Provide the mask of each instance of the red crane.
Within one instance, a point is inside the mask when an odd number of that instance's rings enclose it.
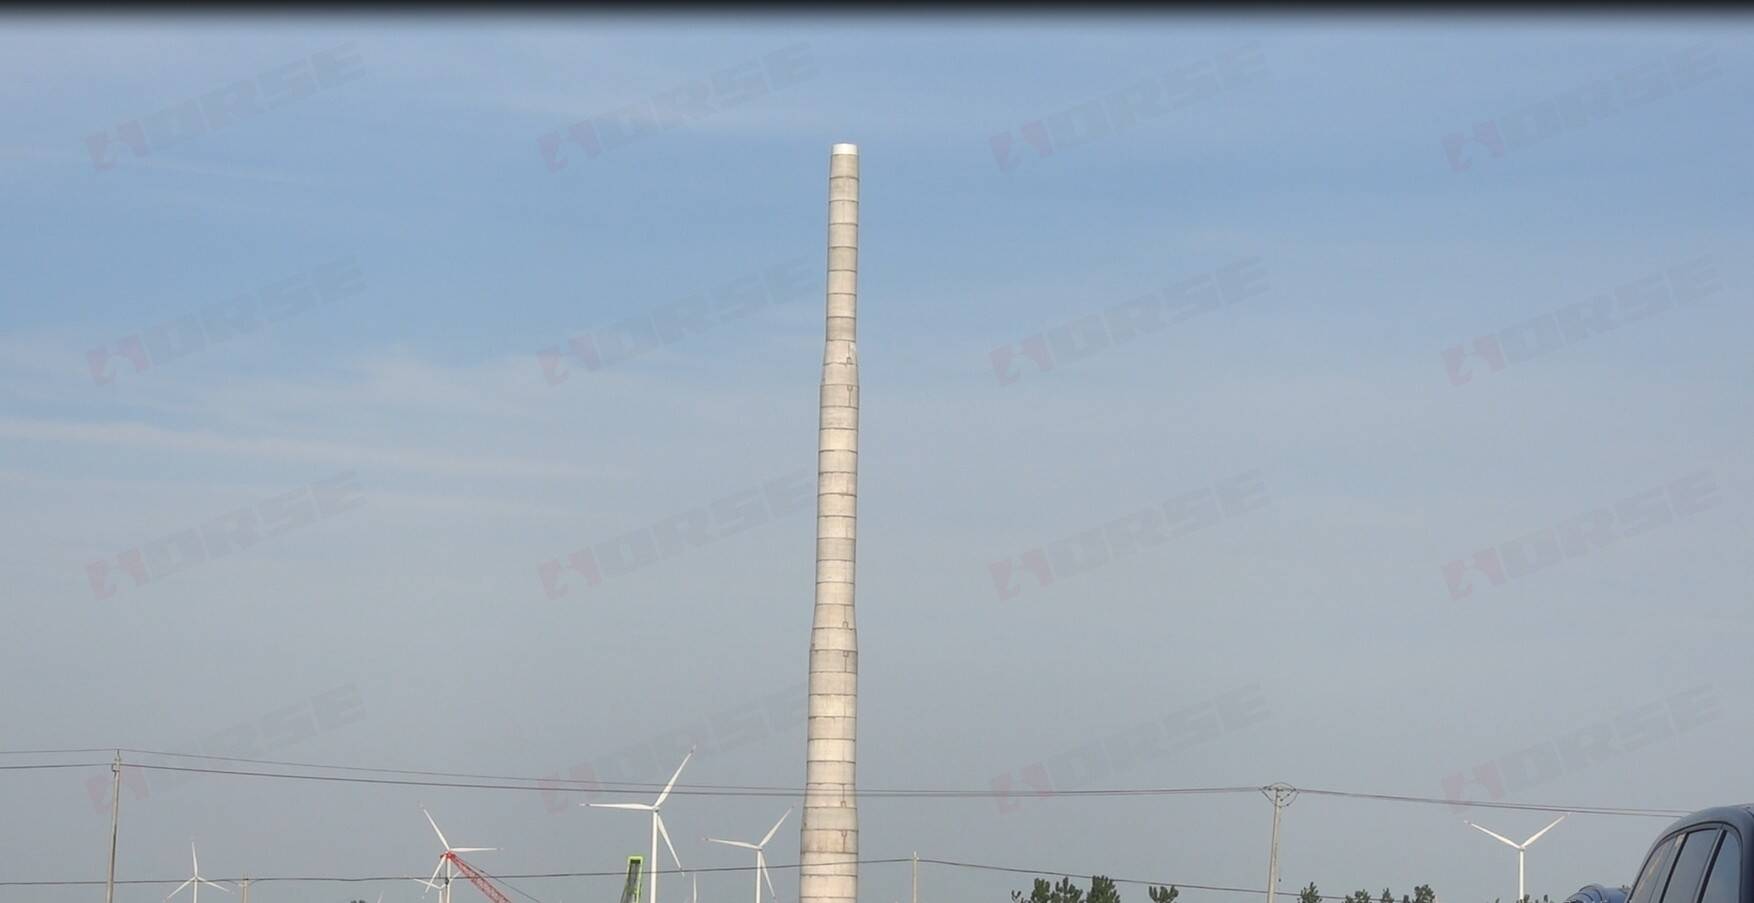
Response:
[[[422,811],[443,846],[443,850],[431,878],[423,882],[430,888],[439,889],[433,882],[438,880],[439,872],[448,866],[463,873],[491,903],[512,903],[509,899],[489,882],[485,876],[458,856],[457,852],[488,852],[493,848],[455,848],[450,845],[429,812],[422,806]],[[443,889],[443,903],[449,903],[448,876],[447,883]]]
[[[494,903],[511,903],[510,899],[493,886],[489,879],[454,853],[447,850],[442,857],[447,860],[473,884],[486,898]]]

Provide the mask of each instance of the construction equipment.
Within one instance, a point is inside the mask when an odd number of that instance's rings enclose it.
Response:
[[[639,903],[642,877],[643,857],[639,855],[629,855],[628,861],[627,877],[619,903]]]

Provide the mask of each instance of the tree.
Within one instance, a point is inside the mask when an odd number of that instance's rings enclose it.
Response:
[[[1062,877],[1056,884],[1050,885],[1046,879],[1038,878],[1034,880],[1031,893],[1027,897],[1020,891],[1013,891],[1011,896],[1014,903],[1084,903],[1084,892],[1067,877]],[[1112,903],[1119,903],[1117,897]]]
[[[1027,895],[1021,891],[1011,891],[1011,903],[1122,903],[1116,881],[1104,875],[1093,875],[1088,894],[1068,877],[1061,877],[1056,883],[1044,878],[1034,878],[1032,889]],[[1384,888],[1379,897],[1361,888],[1341,899],[1341,903],[1396,903],[1390,888]],[[1151,903],[1177,903],[1180,893],[1178,886],[1148,886],[1147,890]],[[1403,894],[1399,903],[1437,903],[1435,890],[1428,883],[1415,886],[1411,896]],[[1321,893],[1312,880],[1297,895],[1298,903],[1324,903]],[[1544,895],[1538,902],[1532,896],[1516,903],[1554,903]]]
[[[1052,885],[1047,884],[1047,878],[1035,878],[1035,889],[1030,892],[1030,896],[1023,896],[1023,891],[1010,891],[1010,903],[1023,903],[1027,901],[1031,903],[1048,903]]]
[[[1050,883],[1046,879],[1038,878],[1033,881],[1033,889],[1029,896],[1025,897],[1021,891],[1013,891],[1011,895],[1014,903],[1049,903],[1053,900]]]

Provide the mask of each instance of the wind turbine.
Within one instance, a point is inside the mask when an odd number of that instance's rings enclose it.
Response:
[[[768,875],[764,852],[765,844],[771,840],[792,810],[789,807],[786,811],[759,843],[752,843],[712,838],[707,838],[708,842],[754,850],[756,855],[755,903],[761,903],[761,884],[765,881],[771,894],[777,903],[777,894]]]
[[[198,903],[199,886],[203,884],[214,887],[224,892],[230,893],[229,889],[199,876],[198,860],[196,856],[195,845],[191,841],[191,855],[193,870],[193,876],[178,887],[164,899],[168,901],[179,893],[186,887],[193,886],[192,897],[193,903]]]
[[[1517,903],[1521,903],[1525,899],[1524,882],[1524,857],[1527,847],[1564,819],[1567,815],[1562,815],[1528,838],[1520,844],[1479,825],[1469,822],[1464,823],[1510,846],[1518,851],[1518,890]]]
[[[679,871],[683,868],[662,820],[660,810],[694,751],[692,747],[653,804],[628,803],[585,803],[586,806],[651,812],[652,818],[651,856],[650,863],[651,895],[648,903],[657,903],[658,853],[657,843],[661,835]]]
[[[452,880],[454,876],[453,862],[456,858],[456,854],[464,852],[475,852],[494,851],[498,848],[452,848],[428,811],[422,805],[421,809],[444,847],[432,876],[425,881],[421,881],[429,890],[438,888],[441,892],[441,903],[450,903]],[[442,886],[436,883],[441,870],[445,871],[445,880]]]

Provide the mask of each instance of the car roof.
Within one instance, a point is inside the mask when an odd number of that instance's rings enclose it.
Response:
[[[1754,802],[1736,805],[1716,807],[1699,810],[1682,817],[1669,825],[1663,833],[1665,837],[1694,826],[1712,823],[1726,823],[1736,827],[1743,837],[1754,838]]]

